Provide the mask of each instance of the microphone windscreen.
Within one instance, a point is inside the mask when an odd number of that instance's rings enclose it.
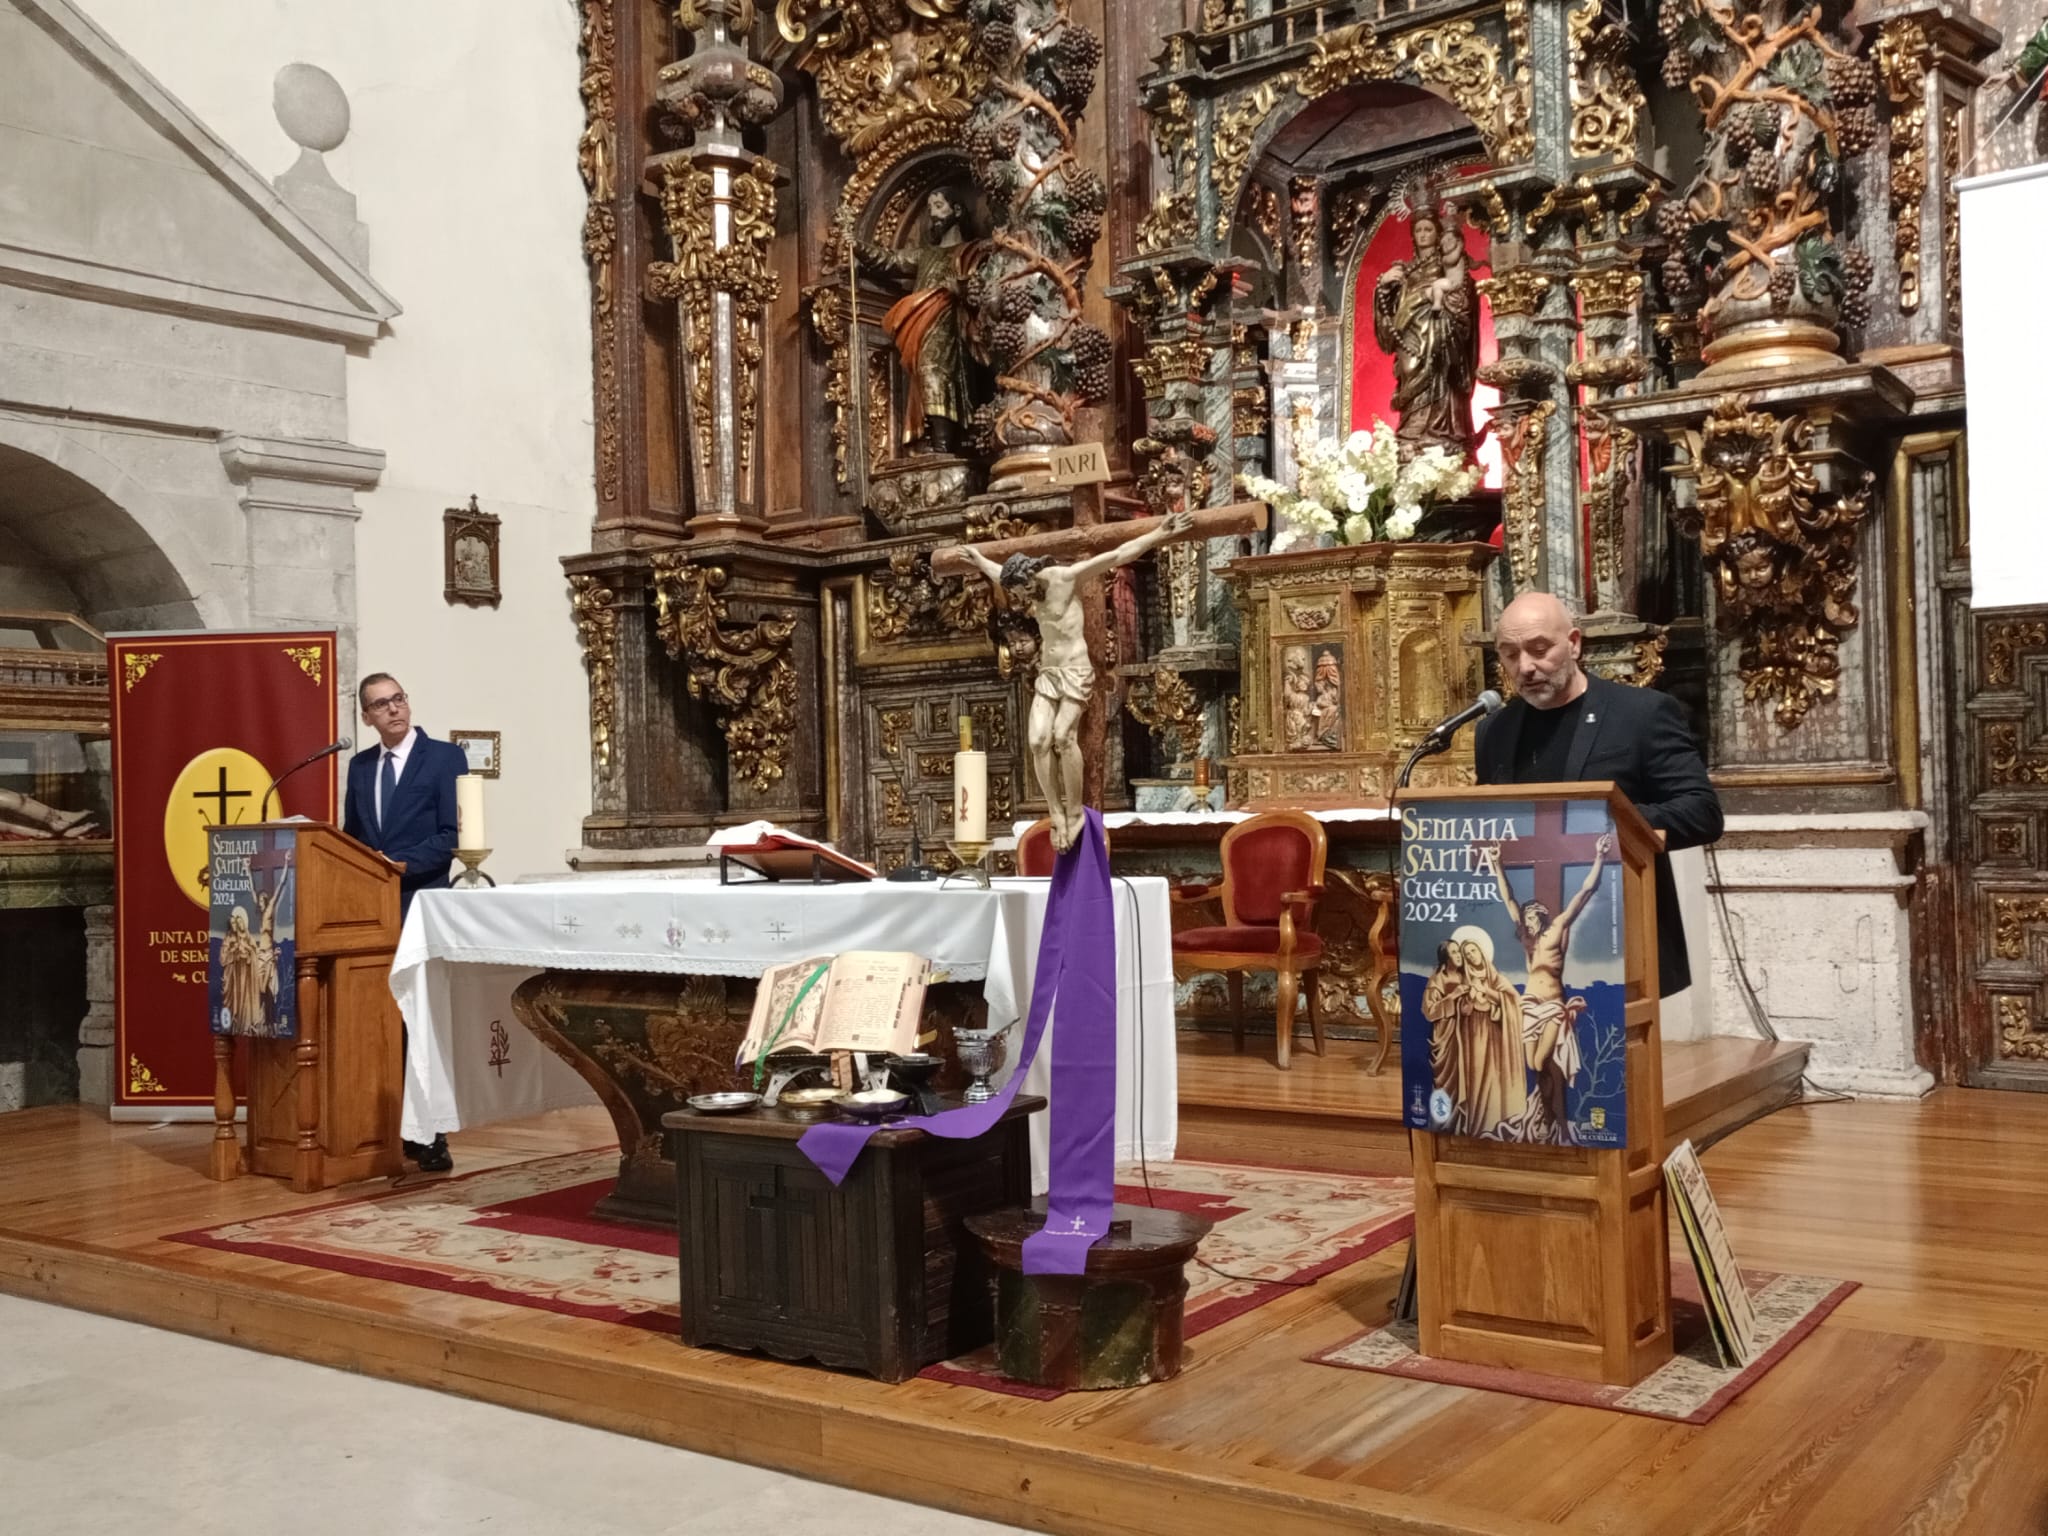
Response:
[[[1482,707],[1487,715],[1491,716],[1503,707],[1503,700],[1501,694],[1495,690],[1489,689],[1482,692],[1478,697],[1477,701]]]

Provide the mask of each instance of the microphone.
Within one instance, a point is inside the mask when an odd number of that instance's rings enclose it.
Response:
[[[1466,724],[1499,711],[1503,706],[1502,696],[1495,690],[1489,689],[1482,692],[1470,706],[1440,722],[1427,733],[1426,739],[1447,742],[1457,731]]]
[[[1470,706],[1438,723],[1417,743],[1400,770],[1396,783],[1396,794],[1406,789],[1417,762],[1424,757],[1448,751],[1452,738],[1458,730],[1471,721],[1494,714],[1503,707],[1502,697],[1496,690],[1487,689]]]
[[[270,801],[280,785],[299,771],[335,754],[351,750],[354,744],[352,739],[343,738],[321,748],[275,778],[265,792],[259,814],[259,821],[267,820]]]

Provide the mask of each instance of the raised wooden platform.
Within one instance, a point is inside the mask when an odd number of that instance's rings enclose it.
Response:
[[[1945,1090],[1920,1103],[1806,1104],[1739,1131],[1706,1156],[1738,1251],[1748,1265],[1859,1279],[1864,1286],[1731,1410],[1703,1428],[1321,1367],[1303,1361],[1385,1316],[1402,1260],[1400,1245],[1202,1335],[1178,1380],[1139,1390],[1038,1402],[914,1380],[895,1387],[815,1369],[686,1348],[662,1334],[163,1241],[161,1234],[309,1204],[270,1180],[205,1180],[206,1126],[108,1126],[90,1112],[51,1108],[0,1117],[0,1289],[437,1388],[1053,1532],[1185,1536],[1185,1532],[1536,1536],[1557,1531],[1760,1536],[2036,1531],[2048,1502],[2048,1308],[2040,1304],[2048,1236],[2040,1170],[2048,1165],[2048,1096]],[[462,1169],[602,1144],[609,1130],[600,1111],[573,1111],[453,1139]]]
[[[1330,1040],[1327,1056],[1317,1057],[1305,1039],[1296,1045],[1291,1069],[1283,1072],[1252,1042],[1239,1054],[1226,1035],[1183,1031],[1179,1051],[1179,1152],[1185,1156],[1366,1173],[1408,1173],[1408,1133],[1401,1119],[1399,1063],[1392,1056],[1377,1077],[1367,1072],[1376,1048],[1369,1043]],[[1689,1137],[1700,1147],[1796,1098],[1807,1046],[1730,1037],[1663,1046],[1667,1140],[1672,1146]]]

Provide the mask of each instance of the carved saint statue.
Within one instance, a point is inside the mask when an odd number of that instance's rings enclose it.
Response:
[[[1461,236],[1433,212],[1423,208],[1411,219],[1412,261],[1391,263],[1376,281],[1373,300],[1373,332],[1378,345],[1395,359],[1395,387],[1391,403],[1398,416],[1397,434],[1404,456],[1435,444],[1462,462],[1469,459],[1476,441],[1471,405],[1478,369],[1478,298]]]
[[[88,836],[95,830],[88,811],[62,811],[30,796],[16,791],[0,789],[0,836],[34,839],[78,838]]]
[[[1187,535],[1194,529],[1193,515],[1181,509],[1150,530],[1117,547],[1064,566],[1027,555],[1013,555],[1000,566],[971,546],[962,546],[974,565],[988,580],[999,585],[1011,602],[1028,608],[1040,631],[1039,663],[1026,735],[1030,758],[1048,806],[1055,849],[1063,851],[1072,845],[1083,827],[1083,766],[1078,738],[1078,726],[1094,690],[1095,672],[1085,639],[1083,606],[1077,593],[1084,582],[1132,562],[1156,547]]]
[[[971,414],[967,373],[962,285],[980,255],[980,245],[965,242],[961,227],[964,210],[949,191],[937,188],[928,195],[926,244],[895,251],[862,242],[855,247],[859,265],[869,271],[909,281],[913,289],[887,311],[883,324],[898,353],[907,383],[902,427],[907,441],[920,442],[926,452],[953,454]]]

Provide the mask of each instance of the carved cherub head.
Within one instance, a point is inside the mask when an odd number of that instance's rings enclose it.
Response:
[[[1733,588],[1753,604],[1769,600],[1780,578],[1778,546],[1753,532],[1744,532],[1731,539],[1724,548],[1722,564]]]

